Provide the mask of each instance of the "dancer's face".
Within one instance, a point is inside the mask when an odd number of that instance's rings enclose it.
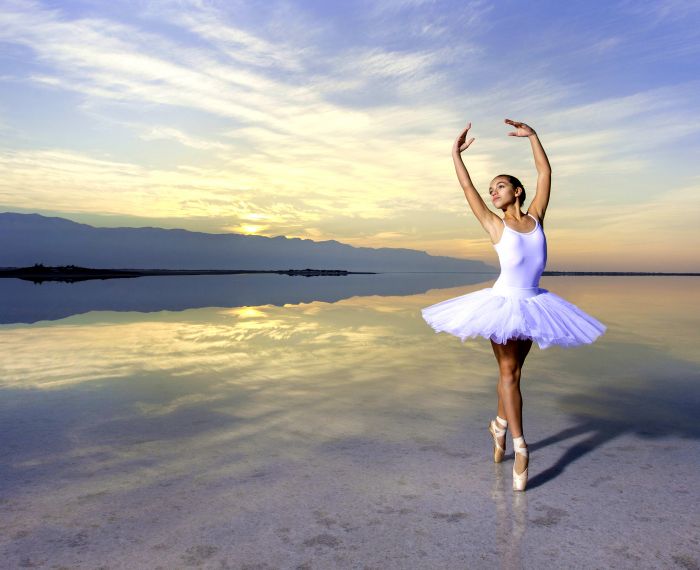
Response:
[[[503,177],[495,177],[490,184],[489,191],[492,202],[495,206],[500,208],[506,206],[510,203],[515,202],[515,189],[508,179]]]

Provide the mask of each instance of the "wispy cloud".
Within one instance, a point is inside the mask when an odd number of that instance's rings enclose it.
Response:
[[[142,140],[173,140],[183,145],[194,148],[207,150],[211,149],[224,150],[232,150],[232,146],[226,144],[208,140],[187,134],[178,129],[170,127],[149,127],[146,131],[139,135]]]
[[[41,130],[8,110],[23,101],[5,103],[0,121],[19,146],[6,146],[0,158],[6,175],[0,185],[4,206],[28,208],[32,205],[72,212],[76,203],[85,212],[169,216],[187,227],[188,219],[211,219],[211,231],[251,229],[263,234],[334,239],[360,245],[416,247],[434,252],[478,257],[485,235],[475,224],[455,179],[449,151],[458,130],[470,119],[477,140],[465,155],[473,180],[483,192],[493,174],[511,171],[533,189],[535,174],[528,140],[507,138],[504,117],[530,122],[539,131],[555,170],[556,190],[564,197],[585,194],[587,200],[623,201],[632,191],[638,201],[651,200],[657,185],[647,171],[685,172],[690,167],[658,162],[658,154],[692,148],[693,125],[686,118],[696,112],[697,78],[680,77],[611,88],[588,78],[595,57],[609,66],[637,54],[644,59],[649,47],[674,26],[687,33],[685,23],[660,5],[621,3],[611,8],[610,21],[617,22],[626,14],[639,20],[642,28],[656,31],[643,46],[634,30],[563,11],[509,13],[492,2],[441,4],[421,1],[359,2],[316,11],[309,5],[271,2],[264,13],[248,2],[232,4],[191,0],[125,3],[132,9],[118,16],[94,2],[89,9],[52,8],[40,1],[10,0],[0,14],[0,42],[17,47],[2,74],[13,79],[16,92],[41,97],[50,110],[56,94],[72,94],[71,120],[85,122],[84,132],[102,123],[104,136],[95,146]],[[558,204],[562,217],[576,211],[574,203]],[[535,35],[529,19],[543,22]]]

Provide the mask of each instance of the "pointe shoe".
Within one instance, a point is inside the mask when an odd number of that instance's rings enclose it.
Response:
[[[498,421],[494,419],[489,422],[488,428],[493,438],[494,450],[494,462],[498,463],[502,462],[505,452],[505,440],[506,428],[500,427]],[[499,445],[498,438],[504,437],[504,446]]]
[[[514,451],[515,459],[513,467],[513,491],[525,491],[528,477],[528,466],[529,462],[528,451],[526,444],[519,447],[514,447]],[[517,453],[526,458],[525,466],[526,464],[525,470],[521,473],[516,473]]]

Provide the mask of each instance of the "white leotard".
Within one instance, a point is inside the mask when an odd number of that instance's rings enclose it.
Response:
[[[494,245],[499,257],[501,272],[493,287],[496,289],[521,290],[528,296],[539,288],[539,282],[541,275],[545,268],[547,259],[547,246],[545,234],[537,219],[528,213],[536,224],[535,228],[529,232],[519,232],[508,227],[503,219],[504,229],[502,237],[498,243]]]
[[[500,274],[493,285],[435,303],[421,310],[424,318],[436,332],[446,332],[460,338],[462,342],[480,336],[499,344],[507,344],[512,339],[536,341],[541,350],[553,346],[571,347],[591,343],[607,330],[605,325],[567,300],[538,285],[547,261],[547,244],[543,229],[534,215],[527,214],[535,220],[535,227],[530,232],[522,232],[509,228],[502,218],[504,226],[501,240],[494,246],[498,254],[501,268]]]

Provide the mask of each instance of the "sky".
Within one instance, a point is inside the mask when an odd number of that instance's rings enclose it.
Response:
[[[453,141],[468,121],[475,141],[462,155],[475,186],[491,209],[501,215],[487,198],[492,177],[505,173],[519,177],[527,192],[526,209],[534,195],[537,177],[529,139],[508,136],[507,117],[535,128],[552,165],[552,191],[543,226],[548,240],[548,270],[603,271],[700,271],[700,187],[698,118],[700,109],[700,3],[683,0],[590,2],[458,0],[312,1],[117,0],[113,2],[0,0],[0,210],[58,216],[100,227],[143,226],[340,241],[354,246],[407,248],[498,265],[490,239],[472,212],[456,179],[451,153]]]

